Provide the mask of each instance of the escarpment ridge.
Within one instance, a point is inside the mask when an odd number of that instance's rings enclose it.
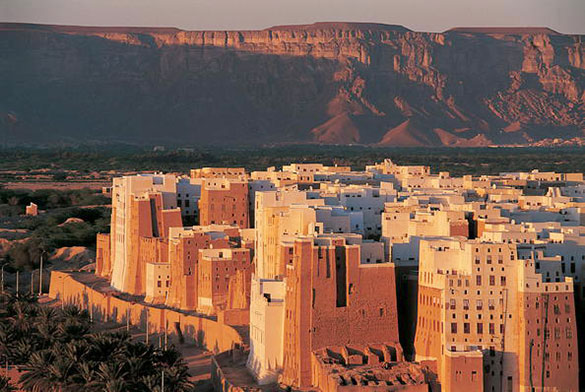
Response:
[[[174,28],[61,26],[0,23],[0,49],[3,54],[0,64],[0,127],[9,143],[84,141],[178,142],[208,144],[327,143],[396,146],[550,145],[585,142],[585,46],[583,36],[562,34],[546,28],[455,28],[442,33],[415,32],[403,26],[368,23],[321,22],[309,25],[277,26],[255,31],[187,31]]]

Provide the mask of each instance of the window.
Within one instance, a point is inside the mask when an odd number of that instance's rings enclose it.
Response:
[[[488,327],[489,329],[489,334],[495,334],[495,324],[493,323],[489,323]]]
[[[469,334],[470,332],[470,323],[464,323],[464,332],[465,334]]]
[[[479,334],[483,334],[483,323],[477,323],[477,333]]]
[[[469,310],[469,301],[468,299],[464,299],[463,302],[463,309],[465,310]]]
[[[489,282],[490,286],[494,286],[495,284],[495,277],[494,275],[490,275],[489,278]]]
[[[476,303],[476,309],[478,310],[482,310],[483,308],[483,304],[482,300],[477,300]]]
[[[476,278],[476,285],[481,286],[482,282],[480,281],[482,281],[481,277],[482,279],[481,275],[477,275]]]
[[[456,334],[457,332],[457,323],[451,323],[451,333]]]
[[[505,276],[501,276],[500,280],[501,286],[506,286],[506,278]]]
[[[456,309],[456,300],[454,299],[450,299],[450,306],[449,304],[450,309]]]

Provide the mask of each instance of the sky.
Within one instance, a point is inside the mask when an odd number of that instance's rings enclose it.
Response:
[[[564,33],[585,34],[585,0],[0,0],[0,21],[76,25],[113,26],[157,26],[176,27],[188,30],[250,30],[285,24],[305,24],[321,21],[375,22],[402,25],[413,30],[439,32],[453,27],[488,26],[545,26]]]

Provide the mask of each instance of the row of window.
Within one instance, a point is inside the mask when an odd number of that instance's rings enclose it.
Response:
[[[483,310],[483,300],[479,299],[478,298],[475,302],[475,309],[479,311],[479,310]],[[455,310],[457,306],[456,305],[456,299],[451,298],[449,302],[447,308],[448,309],[450,309]],[[463,304],[462,306],[463,310],[469,310],[470,308],[470,301],[467,299],[463,299]],[[488,299],[488,309],[490,310],[494,310],[495,308],[495,299]],[[500,302],[502,302],[501,299]]]
[[[185,200],[184,202],[184,206],[185,208],[189,208],[190,206],[190,200]],[[184,207],[183,206],[182,200],[177,200],[177,206],[180,208]]]
[[[497,259],[498,264],[503,264],[504,260],[503,255],[499,255],[498,254]],[[491,255],[487,255],[486,258],[486,264],[492,264],[493,260]],[[481,263],[481,258],[478,256],[476,256],[475,259],[475,264],[477,265]],[[510,254],[510,259],[513,260],[515,259],[513,253]]]
[[[478,247],[475,248],[475,253],[479,253],[480,252],[480,248]],[[487,249],[487,253],[491,253],[492,250],[493,249],[488,247]],[[497,253],[501,253],[503,252],[502,248],[498,248],[498,249]],[[513,252],[510,252],[511,255],[513,255]]]
[[[157,282],[157,287],[160,288],[162,287],[162,282],[163,281],[159,280]],[[170,285],[170,282],[171,281],[167,280],[165,282],[165,286],[167,289]]]
[[[489,275],[488,279],[489,285],[490,286],[495,286],[497,280],[495,275]],[[483,280],[482,275],[476,275],[476,286],[481,286]],[[506,286],[506,276],[501,275],[499,281],[499,285],[502,286]],[[454,280],[450,278],[449,283],[449,287],[453,287],[454,285]],[[462,282],[460,278],[457,282],[457,286],[461,288]],[[469,281],[465,279],[465,285],[469,287]]]
[[[558,340],[562,338],[561,328],[555,326],[554,331],[554,335],[553,335],[555,340]],[[566,327],[565,330],[565,337],[568,339],[572,339],[573,335],[573,332],[571,327]],[[550,339],[550,329],[545,329],[545,337],[546,339]],[[539,337],[541,336],[541,329],[537,328],[536,332],[536,336]],[[527,331],[527,335],[530,336],[530,331]]]
[[[463,322],[463,334],[471,334],[471,323],[467,322]],[[476,334],[484,334],[484,325],[481,321],[476,324]],[[450,330],[452,334],[458,334],[458,322],[452,322]],[[491,335],[495,334],[496,328],[494,323],[488,323],[488,331],[487,333]],[[504,333],[504,324],[499,324],[499,333],[502,334]]]

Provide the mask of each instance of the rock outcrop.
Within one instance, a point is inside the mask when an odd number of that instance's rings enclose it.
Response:
[[[94,141],[167,142],[197,144],[247,144],[290,143],[371,144],[387,146],[472,146],[540,143],[544,140],[585,141],[585,46],[581,36],[564,35],[545,28],[458,28],[442,33],[413,32],[401,26],[357,23],[319,23],[300,26],[279,26],[259,31],[186,31],[170,28],[111,28],[0,24],[0,90],[0,125],[8,142]]]

